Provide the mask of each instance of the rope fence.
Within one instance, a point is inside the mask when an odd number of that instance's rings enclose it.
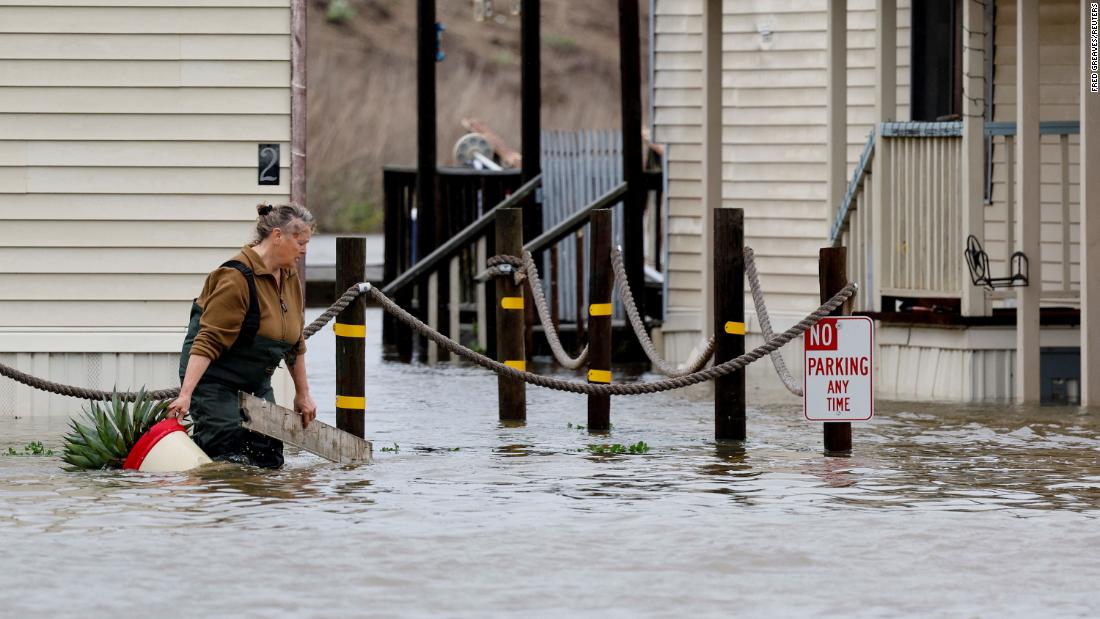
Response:
[[[586,383],[536,374],[514,368],[460,344],[421,321],[368,282],[351,286],[326,310],[302,331],[306,340],[315,334],[362,294],[368,294],[383,310],[444,349],[496,374],[522,380],[529,384],[550,389],[586,395],[642,395],[683,388],[731,374],[770,354],[777,372],[791,393],[802,394],[777,350],[804,333],[858,292],[858,283],[849,283],[813,312],[779,335],[772,332],[751,249],[745,248],[746,270],[764,337],[765,343],[735,358],[708,368],[703,367],[713,357],[715,338],[709,338],[702,352],[681,368],[675,367],[660,356],[647,333],[627,281],[621,250],[615,247],[611,257],[615,280],[633,331],[656,369],[669,378],[651,382],[615,384]],[[484,274],[490,277],[511,276],[518,284],[526,281],[532,292],[538,314],[555,359],[567,369],[580,369],[587,361],[587,347],[574,359],[565,352],[550,317],[534,260],[528,251],[522,256],[494,256],[487,261],[488,268]],[[118,393],[82,388],[41,379],[0,363],[0,374],[32,388],[60,395],[89,400],[111,400],[115,395],[125,401],[135,401],[139,392]],[[173,399],[179,395],[179,388],[146,392],[146,397],[160,400]]]

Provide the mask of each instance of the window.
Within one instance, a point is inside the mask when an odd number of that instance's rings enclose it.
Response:
[[[956,120],[960,118],[962,93],[962,0],[920,0],[912,2],[911,15],[911,67],[910,100],[911,120],[918,121]]]

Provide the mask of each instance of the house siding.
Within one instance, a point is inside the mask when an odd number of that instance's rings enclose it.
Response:
[[[770,311],[776,315],[776,326],[792,322],[817,306],[817,251],[826,242],[831,205],[826,205],[826,1],[735,2],[727,0],[723,8],[723,206],[745,209],[746,243],[754,248]],[[666,354],[672,359],[685,361],[700,339],[702,307],[712,301],[702,282],[702,227],[707,219],[702,200],[702,142],[703,29],[701,0],[657,0],[655,11],[654,139],[668,145],[668,318],[664,330]],[[874,115],[874,0],[850,0],[848,15],[848,160],[853,167],[870,131]],[[908,119],[909,75],[909,3],[901,0],[898,7],[897,97],[899,119]]]
[[[290,0],[37,0],[33,3],[0,0],[0,226],[0,361],[37,375],[97,388],[177,385],[176,363],[191,299],[199,293],[205,275],[249,240],[258,201],[287,202],[290,185]],[[5,380],[0,385],[0,415],[74,410],[74,400],[34,392]],[[282,144],[281,186],[257,186],[258,143]]]

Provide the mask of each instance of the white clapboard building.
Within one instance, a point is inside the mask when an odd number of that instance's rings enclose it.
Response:
[[[713,325],[709,254],[722,244],[710,235],[710,211],[725,206],[745,209],[747,244],[754,247],[776,327],[785,328],[818,305],[817,251],[833,243],[848,247],[849,277],[863,286],[854,308],[877,319],[878,395],[908,399],[1100,402],[1100,95],[1091,93],[1089,0],[948,0],[918,3],[907,0],[654,0],[653,124],[655,141],[667,144],[668,203],[667,318],[662,328],[666,354],[682,362]],[[974,286],[964,253],[971,234],[985,250],[993,279],[1010,276],[1009,256],[1019,250],[1029,261],[1028,287]],[[774,382],[773,372],[761,363],[750,368],[751,384]],[[795,344],[784,350],[792,367],[801,366],[801,351]],[[750,345],[760,343],[758,323],[750,318]]]
[[[103,389],[178,386],[177,362],[192,298],[199,293],[205,275],[250,240],[258,201],[287,202],[291,197],[291,120],[301,112],[292,102],[292,19],[302,9],[290,0],[0,0],[0,361],[37,376],[71,384]],[[0,416],[76,412],[81,402],[45,394],[0,378]],[[281,156],[278,167],[260,164],[261,145],[277,145]],[[278,171],[279,185],[259,185],[260,173],[265,166],[269,177]]]

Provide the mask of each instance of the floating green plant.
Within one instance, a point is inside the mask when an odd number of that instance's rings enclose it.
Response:
[[[591,454],[605,455],[628,454],[641,454],[648,453],[650,449],[648,445],[643,441],[626,446],[618,443],[610,444],[592,444],[588,445],[587,449]]]
[[[13,447],[8,447],[6,455],[11,456],[50,456],[54,455],[53,449],[46,449],[41,441],[32,441],[23,447],[22,451],[16,451]]]
[[[382,447],[381,450],[383,452],[394,453],[398,453],[400,450],[400,446],[395,442],[392,447]]]

